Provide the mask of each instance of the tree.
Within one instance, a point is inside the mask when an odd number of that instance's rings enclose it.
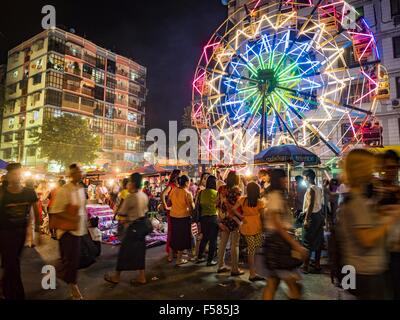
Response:
[[[90,164],[96,159],[98,150],[100,152],[100,137],[93,134],[88,125],[88,121],[79,116],[66,113],[59,117],[55,117],[45,120],[41,130],[38,134],[36,138],[38,146],[41,150],[41,156],[48,159],[49,161],[53,160],[65,168],[72,163],[76,162],[84,164]]]

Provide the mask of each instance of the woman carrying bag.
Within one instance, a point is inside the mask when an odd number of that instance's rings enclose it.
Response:
[[[201,240],[198,255],[198,259],[197,264],[205,262],[204,253],[207,243],[209,246],[208,257],[207,262],[207,266],[214,266],[218,264],[214,259],[217,248],[217,241],[219,228],[218,223],[217,207],[216,207],[218,195],[216,189],[217,180],[215,176],[211,175],[207,177],[206,185],[206,189],[199,192],[196,208],[196,213],[197,217],[196,221],[200,221],[202,237]]]
[[[264,300],[273,300],[281,280],[285,282],[289,289],[288,295],[290,299],[300,299],[301,295],[301,286],[298,282],[301,278],[301,274],[299,268],[308,255],[307,251],[299,242],[295,240],[293,233],[293,219],[285,196],[287,183],[287,179],[285,171],[281,169],[275,169],[271,171],[271,178],[270,191],[266,197],[266,209],[264,212],[265,241],[264,246],[265,264],[268,272],[267,283],[263,294]]]
[[[113,284],[118,284],[120,281],[121,272],[126,271],[139,271],[138,277],[130,282],[133,284],[146,284],[145,269],[145,263],[146,247],[145,238],[153,229],[151,224],[146,215],[148,208],[148,196],[141,191],[142,179],[142,174],[135,173],[130,176],[130,180],[128,184],[128,189],[130,193],[123,203],[120,211],[124,214],[126,219],[125,226],[126,230],[123,238],[118,256],[116,271],[113,273],[105,273],[104,280]]]

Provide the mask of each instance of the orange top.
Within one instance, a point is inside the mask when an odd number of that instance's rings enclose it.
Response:
[[[240,227],[240,233],[246,236],[254,235],[258,234],[262,232],[262,224],[261,219],[260,210],[264,208],[266,204],[262,200],[258,200],[256,207],[252,207],[248,206],[247,197],[243,197],[239,199],[240,206],[242,209],[243,219],[243,223]]]
[[[170,193],[169,196],[169,200],[170,198],[172,204],[170,214],[171,217],[178,218],[183,218],[188,217],[191,215],[193,199],[191,192],[181,188],[173,188]]]

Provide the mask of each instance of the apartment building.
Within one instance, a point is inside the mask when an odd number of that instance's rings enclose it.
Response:
[[[101,137],[101,152],[97,164],[125,162],[137,163],[143,159],[146,98],[146,68],[131,60],[101,47],[73,33],[56,28],[40,33],[9,51],[6,74],[5,104],[3,110],[1,145],[1,158],[7,161],[18,161],[27,166],[49,168],[47,160],[42,158],[34,138],[36,133],[47,119],[66,113],[78,114],[87,119],[92,130]]]

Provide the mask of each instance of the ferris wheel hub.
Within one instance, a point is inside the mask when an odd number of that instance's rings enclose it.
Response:
[[[277,84],[277,80],[275,75],[275,71],[272,69],[261,69],[257,71],[257,75],[258,87],[259,91],[263,93],[264,94],[269,94],[276,88]]]

